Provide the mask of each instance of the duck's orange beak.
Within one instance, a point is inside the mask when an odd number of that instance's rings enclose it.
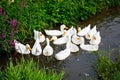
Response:
[[[65,26],[64,29],[68,29],[69,28]]]
[[[44,34],[40,33],[40,37],[41,36]]]
[[[26,47],[30,50],[32,50],[30,46]]]
[[[50,37],[50,41],[53,41],[55,39],[51,38]]]
[[[80,29],[78,29],[78,34],[80,31]]]

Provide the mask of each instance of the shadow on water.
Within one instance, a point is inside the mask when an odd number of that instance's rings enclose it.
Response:
[[[35,61],[39,63],[40,67],[46,67],[46,69],[51,69],[61,70],[63,67],[65,71],[65,75],[63,80],[83,80],[90,79],[92,80],[97,78],[97,76],[92,66],[95,66],[96,59],[95,54],[91,52],[91,53],[86,51],[80,50],[79,52],[75,53],[71,53],[71,54],[66,60],[62,61],[57,61],[54,57],[54,55],[51,57],[46,57],[42,55],[38,57],[37,57],[30,55],[25,55],[25,58],[33,57]],[[85,22],[81,22],[79,23],[80,27],[83,27],[89,24],[93,25],[92,26],[96,25],[98,30],[100,31],[102,37],[102,41],[99,47],[99,50],[104,50],[106,51],[113,50],[113,53],[111,59],[115,60],[114,59],[116,56],[117,54],[116,47],[117,49],[120,43],[120,36],[119,38],[120,32],[120,9],[116,8],[114,8],[98,14],[92,17],[86,21]],[[2,53],[1,55],[0,53],[0,65],[5,65],[9,58],[7,55]],[[65,47],[65,45],[61,45],[59,46],[53,46],[54,50],[54,54],[64,49]],[[15,58],[19,58],[20,54],[15,53],[15,55],[11,55]],[[45,43],[43,43],[42,47],[44,47]],[[32,44],[33,46],[33,42],[31,42]],[[2,68],[4,68],[3,66]]]

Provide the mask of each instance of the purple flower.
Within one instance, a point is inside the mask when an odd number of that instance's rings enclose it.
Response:
[[[14,42],[11,40],[9,40],[10,47],[13,46],[14,46]]]
[[[10,26],[13,28],[15,28],[17,20],[15,19],[14,19],[10,22]]]
[[[14,46],[14,42],[11,40],[9,40],[9,46],[10,44],[9,48],[12,49]]]
[[[14,37],[14,33],[12,31],[10,34],[10,38],[13,38]]]
[[[2,33],[2,38],[5,38],[6,36],[6,34]]]
[[[0,16],[2,13],[2,7],[0,7]]]

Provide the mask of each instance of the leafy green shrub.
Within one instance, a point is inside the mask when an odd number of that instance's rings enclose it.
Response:
[[[45,68],[39,70],[38,66],[32,61],[34,60],[26,61],[25,61],[23,57],[20,61],[21,62],[16,64],[18,65],[14,66],[12,61],[10,61],[10,63],[7,67],[3,73],[5,75],[1,77],[2,79],[3,80],[62,80],[64,73],[62,70],[60,73],[58,73],[53,70],[48,70],[47,72]]]
[[[96,71],[98,75],[100,80],[119,80],[120,78],[120,61],[119,60],[120,56],[119,54],[116,62],[111,61],[109,57],[104,55],[103,56],[103,52],[101,53],[102,52],[98,52],[99,55],[96,68]]]

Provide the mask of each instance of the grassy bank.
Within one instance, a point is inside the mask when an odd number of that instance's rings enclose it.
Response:
[[[96,68],[96,71],[98,75],[98,79],[101,80],[120,80],[120,50],[119,53],[116,59],[116,61],[112,61],[110,58],[110,56],[106,55],[104,55],[104,52],[99,52],[99,55]]]
[[[35,62],[31,59],[26,61],[25,60],[23,57],[20,61],[21,62],[17,62],[17,65],[14,65],[11,59],[10,63],[5,67],[7,68],[3,71],[0,71],[0,80],[62,80],[63,78],[64,73],[63,71],[59,72],[59,73],[53,70],[48,69],[47,71],[45,68],[41,69],[39,69]]]
[[[43,29],[49,29],[53,27],[54,26],[60,26],[60,24],[64,24],[69,26],[73,25],[77,26],[77,23],[80,21],[84,21],[91,17],[97,13],[101,12],[103,9],[107,9],[113,7],[119,6],[120,5],[120,1],[118,0],[73,0],[75,1],[71,0],[4,0],[0,1],[0,27],[1,25],[0,32],[0,45],[2,45],[1,49],[8,51],[12,48],[14,47],[14,45],[13,40],[17,38],[18,39],[22,42],[25,42],[26,39],[33,39],[33,29],[39,30],[43,31]]]

